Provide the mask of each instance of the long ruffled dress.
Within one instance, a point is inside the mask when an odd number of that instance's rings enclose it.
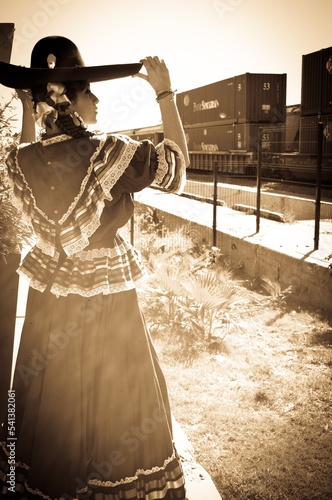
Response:
[[[30,280],[30,286],[25,320],[16,365],[13,388],[15,397],[15,422],[5,422],[1,431],[1,459],[0,482],[3,498],[29,499],[88,499],[98,500],[147,499],[186,499],[182,468],[173,443],[170,410],[166,384],[137,300],[135,282],[144,272],[137,251],[118,234],[118,229],[128,221],[133,211],[132,194],[152,184],[171,192],[181,190],[185,174],[183,155],[175,143],[165,140],[156,147],[148,141],[136,142],[125,136],[107,134],[93,136],[88,139],[76,139],[63,135],[12,150],[7,160],[8,171],[16,204],[32,226],[36,237],[35,245],[25,257],[18,271]]]

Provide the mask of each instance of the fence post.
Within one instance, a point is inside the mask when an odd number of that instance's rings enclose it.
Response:
[[[217,222],[217,200],[218,194],[217,190],[218,184],[218,163],[219,162],[215,161],[213,167],[213,246],[216,246],[216,242]]]
[[[261,178],[262,156],[262,139],[263,131],[262,127],[260,127],[258,133],[258,139],[257,162],[257,174],[256,191],[257,189],[256,196],[256,233],[258,233],[260,229],[260,218],[261,196]]]
[[[317,156],[316,179],[316,187],[315,210],[315,217],[314,240],[314,250],[318,250],[319,246],[320,219],[321,194],[322,169],[322,161],[323,139],[323,124],[319,119],[317,131]]]

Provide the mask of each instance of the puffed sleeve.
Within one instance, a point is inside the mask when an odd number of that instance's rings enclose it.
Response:
[[[172,140],[164,139],[161,143],[156,146],[156,150],[158,161],[156,175],[153,184],[171,193],[181,193],[184,187],[186,180],[186,168],[184,156],[180,149]]]
[[[155,147],[152,142],[146,140],[142,141],[138,147],[130,163],[119,180],[118,185],[114,188],[119,189],[123,192],[137,192],[149,186],[155,186],[165,191],[173,193],[178,193],[182,191],[185,181],[186,170],[184,157],[179,147],[172,141],[165,139]]]

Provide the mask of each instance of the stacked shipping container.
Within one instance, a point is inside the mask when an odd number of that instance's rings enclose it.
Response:
[[[212,152],[217,151],[257,151],[259,126],[264,126],[263,147],[267,150],[281,151],[284,138],[285,108],[286,102],[286,74],[246,74],[235,77],[177,94],[177,104],[187,137],[189,150],[194,151]]]
[[[302,73],[301,96],[301,116],[310,116],[324,114],[332,114],[332,47],[330,47],[302,56]]]
[[[322,121],[324,125],[323,144],[323,156],[332,157],[332,46],[303,56],[302,61],[301,103],[300,139],[299,144],[299,149],[301,153],[317,155],[317,144],[318,122]]]

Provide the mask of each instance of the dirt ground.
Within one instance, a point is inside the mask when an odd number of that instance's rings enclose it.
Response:
[[[332,498],[332,471],[331,368],[332,322],[315,311],[305,310],[291,293],[265,290],[242,278],[238,298],[228,312],[230,320],[222,340],[200,343],[178,325],[169,323],[165,300],[159,297],[149,298],[142,292],[143,306],[168,384],[173,412],[192,445],[197,461],[209,472],[223,500],[272,499],[306,500],[313,499],[327,500]]]

